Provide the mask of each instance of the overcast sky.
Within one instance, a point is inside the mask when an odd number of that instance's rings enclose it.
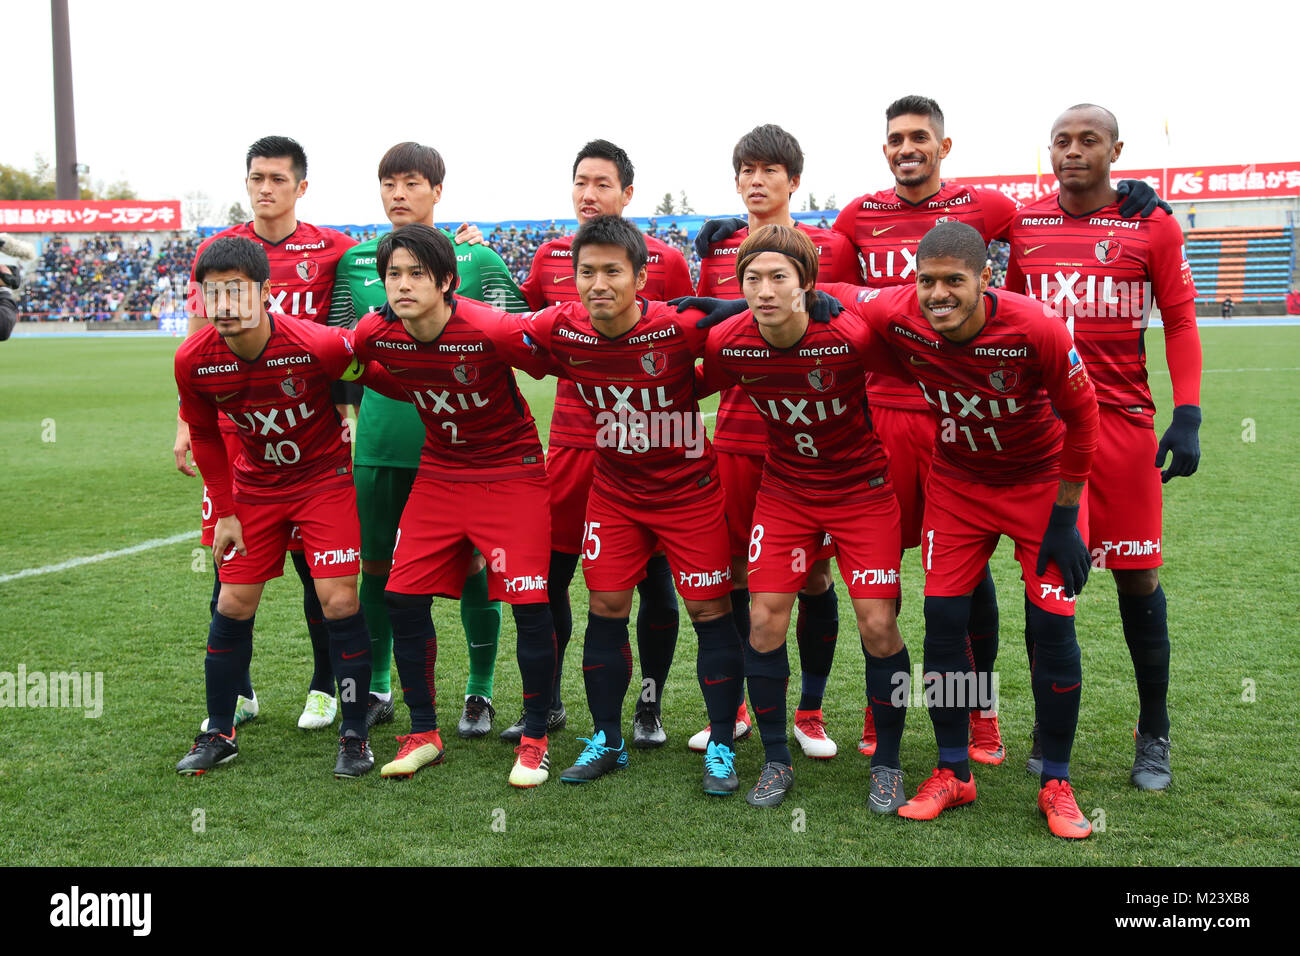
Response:
[[[802,190],[842,202],[892,183],[880,151],[887,103],[910,92],[934,97],[945,111],[953,149],[943,168],[947,176],[1029,173],[1044,150],[1051,122],[1065,106],[1096,101],[1117,113],[1125,146],[1119,167],[1294,161],[1300,157],[1300,127],[1294,119],[1297,11],[1256,2],[1063,4],[1008,2],[858,3],[668,0],[637,4],[460,0],[423,5],[229,0],[221,4],[70,1],[78,158],[98,181],[125,179],[146,199],[178,198],[202,190],[221,211],[241,199],[245,149],[262,134],[292,135],[309,154],[309,190],[298,206],[301,219],[322,223],[383,221],[374,170],[386,147],[409,138],[438,147],[449,166],[438,220],[572,217],[569,174],[575,152],[588,138],[605,137],[628,149],[637,170],[630,215],[650,215],[666,191],[685,191],[696,211],[715,215],[739,210],[729,155],[739,136],[759,123],[778,122],[800,139],[806,158]],[[6,4],[4,57],[12,77],[0,147],[0,162],[31,168],[35,154],[55,156],[49,4]]]

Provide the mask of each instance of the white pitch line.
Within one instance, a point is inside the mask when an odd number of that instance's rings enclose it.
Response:
[[[201,531],[194,530],[165,538],[151,539],[126,548],[88,556],[78,557],[62,562],[37,568],[30,568],[8,574],[0,575],[0,583],[22,578],[58,572],[87,564],[99,562],[144,551],[166,546],[199,537]]]

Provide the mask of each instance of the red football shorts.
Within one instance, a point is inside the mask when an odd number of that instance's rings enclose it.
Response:
[[[550,552],[549,497],[547,479],[542,475],[485,482],[451,482],[429,477],[421,470],[417,475],[401,517],[387,589],[396,593],[460,598],[475,547],[482,553],[487,563],[489,598],[514,605],[546,602]]]
[[[706,497],[682,505],[671,499],[658,502],[629,502],[595,486],[588,502],[585,539],[582,553],[584,578],[589,591],[618,592],[632,589],[645,575],[646,562],[661,546],[666,554],[678,592],[688,600],[705,601],[730,594],[732,586],[724,494],[715,480]]]
[[[331,578],[357,575],[360,569],[360,532],[353,487],[348,484],[327,489],[293,501],[258,504],[236,502],[236,515],[241,523],[246,555],[240,555],[232,549],[226,555],[216,556],[221,581],[232,583],[260,583],[283,575],[285,553],[294,529],[299,529],[312,578]]]
[[[1147,569],[1161,566],[1162,486],[1159,469],[1154,465],[1158,443],[1151,421],[1142,423],[1113,406],[1099,404],[1100,430],[1098,446],[1087,485],[1091,512],[1088,540],[1094,567],[1110,569]]]
[[[889,475],[899,504],[902,547],[907,550],[920,544],[924,509],[924,491],[933,458],[936,426],[933,416],[926,411],[870,405],[871,420],[889,456]]]
[[[201,542],[203,546],[211,547],[216,519],[206,483],[202,487],[201,516]],[[231,424],[232,431],[221,430],[220,435],[226,450],[228,460],[232,467],[235,460],[242,448],[237,429]],[[229,421],[224,418],[220,421]]]
[[[579,554],[582,550],[582,539],[587,503],[591,488],[597,450],[553,446],[548,449],[546,460],[546,473],[550,488],[550,504],[551,550],[567,554]]]
[[[1049,562],[1044,576],[1036,573],[1039,551],[1059,485],[1057,480],[1020,485],[991,485],[932,474],[926,488],[926,505],[921,546],[922,563],[926,573],[925,592],[926,596],[957,596],[969,593],[984,576],[984,570],[1002,535],[1012,538],[1029,600],[1048,612],[1072,617],[1076,600],[1064,596],[1062,575],[1056,562]],[[1077,524],[1084,540],[1088,540],[1088,492],[1085,487]]]
[[[718,470],[725,497],[730,549],[733,558],[747,555],[754,519],[755,505],[763,471],[763,457],[717,451]],[[836,555],[832,536],[824,535],[814,553],[814,560],[828,559]]]
[[[768,483],[759,489],[750,538],[747,544],[749,590],[753,593],[794,593],[803,588],[811,561],[816,560],[827,532],[833,538],[838,567],[852,599],[897,598],[900,593],[899,507],[888,480],[867,496],[858,493],[840,500],[806,496],[782,484]]]

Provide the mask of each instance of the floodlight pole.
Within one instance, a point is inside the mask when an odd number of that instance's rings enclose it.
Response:
[[[62,200],[75,200],[81,198],[77,167],[70,43],[68,0],[51,0],[55,113],[55,138],[56,198]]]

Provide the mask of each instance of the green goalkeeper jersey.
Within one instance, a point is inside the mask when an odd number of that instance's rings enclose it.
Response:
[[[425,434],[424,426],[414,405],[390,399],[368,388],[359,410],[354,465],[418,469]],[[330,307],[331,316],[350,316],[348,327],[354,327],[361,317],[386,303],[384,284],[377,270],[378,237],[349,248],[339,259]],[[459,279],[456,294],[484,302],[510,312],[527,312],[528,306],[500,256],[486,244],[454,245]]]

